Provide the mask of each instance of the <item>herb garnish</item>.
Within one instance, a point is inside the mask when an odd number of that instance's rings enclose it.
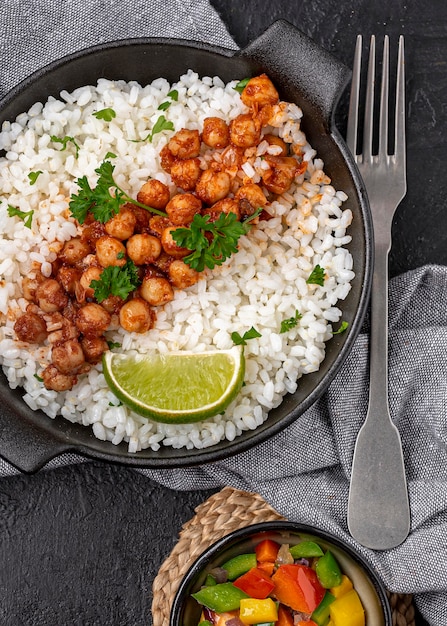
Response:
[[[122,344],[118,342],[108,341],[107,342],[108,346],[110,350],[111,350],[115,348],[120,348]]]
[[[210,216],[196,213],[193,220],[188,228],[184,227],[177,228],[171,232],[173,239],[179,246],[187,248],[193,252],[182,258],[184,262],[197,271],[201,272],[206,267],[212,269],[217,265],[221,265],[228,258],[237,251],[237,243],[240,237],[248,232],[251,226],[249,222],[259,215],[262,209],[258,209],[255,213],[243,222],[239,221],[234,213],[221,213],[215,221],[210,221]]]
[[[30,185],[34,185],[36,182],[39,175],[43,173],[40,169],[39,171],[33,171],[29,172],[28,177],[30,181]]]
[[[172,100],[170,101],[166,101],[162,102],[158,107],[158,110],[160,110],[164,111],[168,109],[173,101],[178,101],[178,91],[176,90],[172,90],[166,95]]]
[[[280,330],[280,334],[288,331],[295,327],[298,323],[299,321],[302,317],[302,316],[296,309],[295,315],[289,318],[282,321],[281,323]]]
[[[80,224],[83,224],[90,210],[96,220],[105,223],[119,212],[121,205],[128,201],[134,204],[149,211],[165,217],[166,213],[143,204],[133,199],[122,189],[117,185],[113,177],[113,173],[115,166],[109,161],[104,161],[95,171],[99,176],[96,187],[92,189],[85,175],[76,181],[80,190],[78,194],[72,194],[69,205],[72,215]],[[112,187],[115,191],[114,196],[109,192]]]
[[[69,142],[73,143],[75,147],[75,157],[78,158],[80,148],[76,141],[73,137],[69,136],[66,136],[62,138],[60,138],[52,134],[50,138],[52,142],[61,143],[62,145],[61,151],[67,150],[66,149]]]
[[[346,321],[342,321],[340,326],[337,330],[332,332],[333,335],[336,335],[341,334],[346,331],[347,327],[348,329],[349,323]]]
[[[250,80],[250,79],[248,76],[247,78],[240,80],[234,87],[234,89],[240,93],[242,93],[242,92]]]
[[[121,267],[117,266],[107,266],[102,272],[99,279],[91,281],[90,286],[94,291],[94,297],[99,303],[112,295],[117,296],[125,300],[132,291],[137,288],[140,282],[137,268],[133,262],[128,260],[125,265]]]
[[[12,217],[16,216],[23,220],[26,227],[30,229],[32,228],[32,221],[34,213],[34,210],[32,210],[25,212],[11,205],[8,205],[7,210],[8,216]]]
[[[325,285],[324,284],[325,274],[325,270],[317,264],[312,271],[310,275],[306,281],[307,284],[315,284],[321,286]]]
[[[107,122],[109,122],[116,117],[116,113],[113,109],[109,107],[109,108],[102,109],[92,114],[98,119],[103,120]]]
[[[231,338],[235,345],[246,345],[247,340],[260,337],[262,336],[253,326],[241,336],[237,331],[231,332]]]
[[[165,130],[174,130],[174,126],[173,122],[166,120],[165,116],[161,115],[157,120],[154,125],[152,130],[145,138],[138,140],[130,140],[133,142],[143,142],[147,141],[152,142],[154,135],[159,133]]]

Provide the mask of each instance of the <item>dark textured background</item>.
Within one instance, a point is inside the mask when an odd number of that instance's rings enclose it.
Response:
[[[0,626],[140,626],[150,623],[151,586],[158,569],[173,547],[182,524],[193,516],[195,507],[207,498],[211,492],[174,492],[155,484],[129,469],[100,463],[88,463],[79,466],[59,469],[34,475],[5,478],[0,481]],[[447,129],[446,112],[447,92],[447,3],[441,0],[415,1],[325,0],[211,0],[237,43],[243,47],[276,19],[286,18],[347,64],[351,66],[356,34],[390,34],[392,46],[401,32],[405,35],[408,109],[408,193],[395,216],[389,272],[394,275],[427,263],[447,264],[447,211],[444,201],[446,194]],[[336,120],[342,131],[346,122],[347,94],[341,98]]]

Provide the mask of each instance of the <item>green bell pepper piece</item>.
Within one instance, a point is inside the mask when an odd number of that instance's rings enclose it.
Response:
[[[212,575],[211,574],[207,574],[204,585],[207,586],[213,586],[217,584],[216,578]]]
[[[321,602],[311,615],[311,619],[319,626],[327,626],[330,618],[329,607],[331,603],[335,601],[335,597],[331,593],[327,591]]]
[[[211,622],[208,620],[204,620],[202,621],[197,625],[200,626],[212,626]]]
[[[339,566],[335,558],[331,552],[327,551],[322,557],[320,557],[316,563],[315,568],[318,578],[322,586],[327,589],[337,586],[342,583],[342,574]]]
[[[316,543],[312,541],[303,541],[290,547],[289,551],[294,559],[304,558],[321,557],[324,553],[320,546]]]
[[[227,571],[229,580],[236,580],[238,577],[247,572],[251,569],[257,567],[257,559],[255,553],[249,553],[247,554],[240,554],[225,562],[221,567]]]
[[[250,597],[248,595],[230,582],[225,583],[220,583],[213,586],[204,587],[197,592],[192,594],[192,597],[201,604],[214,611],[219,613],[231,611],[239,609],[241,599]]]

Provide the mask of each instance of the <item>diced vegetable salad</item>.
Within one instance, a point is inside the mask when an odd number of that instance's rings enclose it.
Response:
[[[314,541],[303,540],[295,545],[280,544],[270,539],[265,539],[256,545],[255,552],[237,555],[209,573],[202,588],[191,596],[203,607],[198,626],[365,626],[365,612],[358,593],[347,575],[343,573],[333,553],[324,549]]]

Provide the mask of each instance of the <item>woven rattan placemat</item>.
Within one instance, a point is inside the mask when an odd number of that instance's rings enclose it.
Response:
[[[219,539],[240,527],[262,522],[285,519],[258,494],[237,490],[230,487],[225,487],[196,508],[194,517],[183,525],[178,542],[160,569],[153,583],[153,600],[152,604],[153,626],[168,626],[171,603],[182,578],[197,557],[209,546]],[[394,626],[415,626],[415,614],[411,595],[395,594],[389,594]]]

